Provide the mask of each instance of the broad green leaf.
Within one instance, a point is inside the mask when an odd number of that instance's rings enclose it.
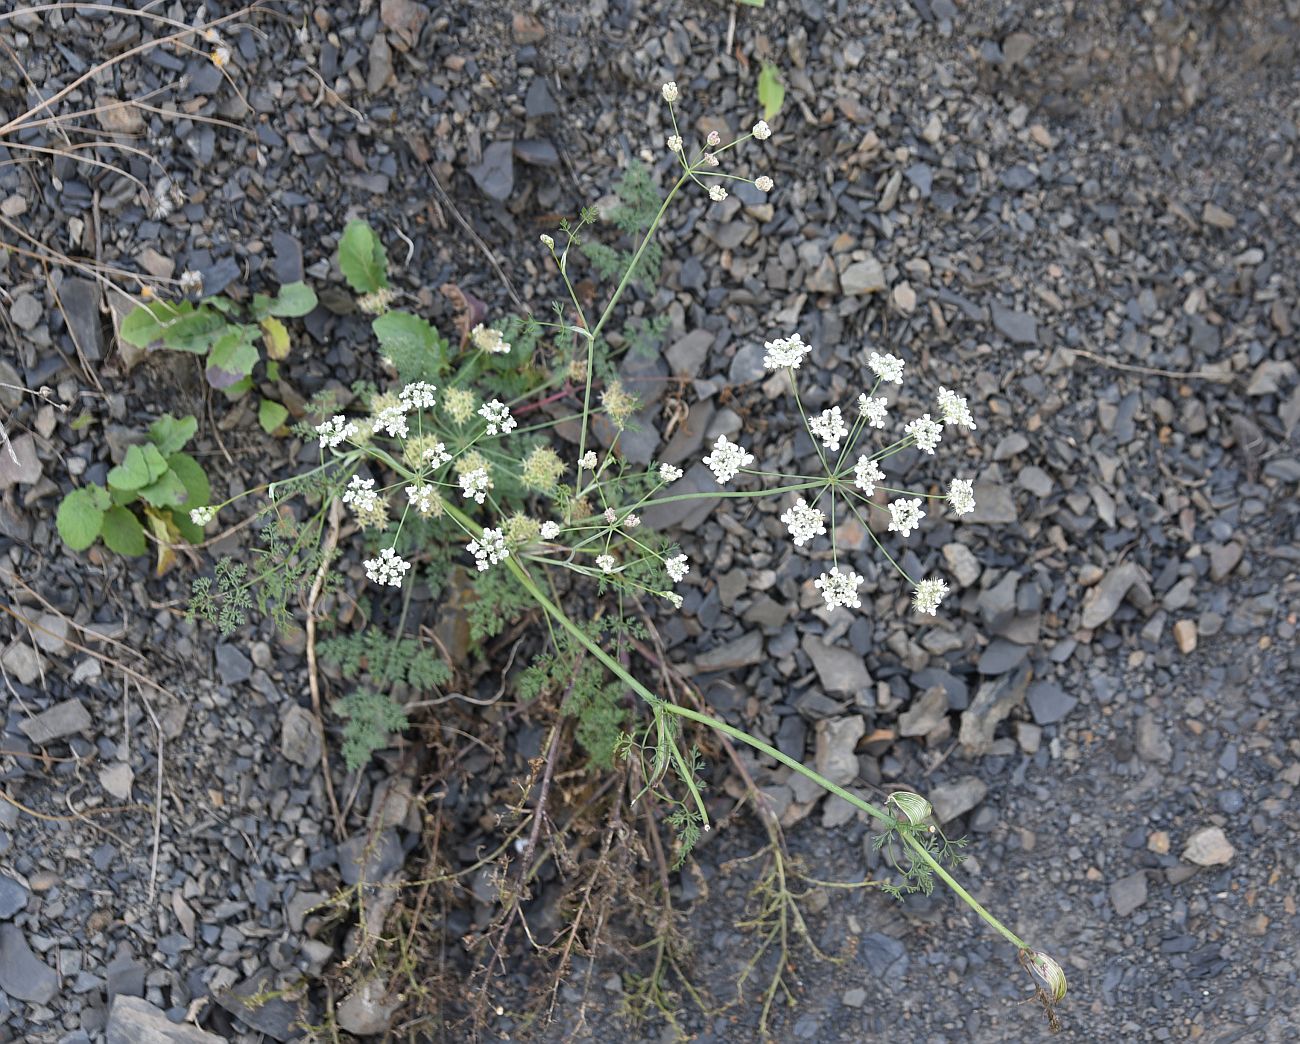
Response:
[[[372,320],[372,328],[379,342],[382,353],[392,361],[403,381],[436,378],[445,366],[447,345],[436,329],[421,317],[406,312],[390,311]]]
[[[247,376],[240,379],[230,386],[220,389],[228,400],[232,401],[239,398],[253,387],[253,382],[251,376]],[[209,382],[211,383],[211,376],[209,376]]]
[[[135,514],[123,507],[117,506],[105,513],[103,521],[102,536],[107,547],[116,553],[129,556],[136,556],[144,554],[147,548],[143,527]]]
[[[177,507],[187,503],[188,493],[179,476],[168,468],[157,481],[139,490],[138,494],[141,499],[153,507],[162,508]]]
[[[192,415],[180,418],[176,418],[169,414],[165,414],[150,425],[150,438],[161,454],[165,457],[177,452],[187,444],[197,430],[197,421]]]
[[[288,356],[290,349],[290,340],[288,331],[284,325],[278,318],[268,317],[261,321],[263,340],[268,357],[273,360],[282,360]]]
[[[158,481],[167,471],[166,461],[155,445],[149,443],[142,446],[135,445],[128,447],[123,463],[110,470],[107,477],[110,486],[117,490],[126,491],[137,491]]]
[[[255,293],[250,310],[252,317],[260,322],[262,319],[271,314],[271,308],[272,300],[268,295],[261,293]]]
[[[764,110],[764,120],[772,120],[782,108],[785,96],[785,89],[781,81],[779,71],[774,64],[765,61],[759,74],[757,87],[758,99]]]
[[[106,492],[100,487],[90,486],[74,490],[62,499],[56,515],[56,527],[65,544],[74,551],[82,551],[89,547],[100,534],[109,500]]]
[[[209,481],[201,465],[191,455],[184,453],[176,453],[169,457],[167,461],[169,468],[177,477],[184,487],[187,495],[184,501],[185,505],[204,506],[210,502],[211,490]]]
[[[309,314],[318,304],[316,293],[302,281],[283,285],[278,294],[270,303],[269,312],[270,316],[287,317],[299,317]]]
[[[279,364],[276,360],[272,359],[266,362],[265,366],[267,379],[272,382],[276,382],[280,380],[280,369]]]
[[[363,220],[354,220],[348,224],[340,241],[338,251],[338,262],[340,270],[354,291],[359,294],[366,294],[387,286],[387,258],[383,247],[370,225]]]
[[[197,526],[190,520],[187,510],[183,508],[176,508],[170,514],[171,524],[188,544],[201,544],[205,538],[203,527]]]
[[[256,336],[256,327],[242,327],[228,331],[213,348],[208,360],[206,375],[209,382],[215,389],[226,389],[244,377],[249,375],[258,362],[259,354],[256,346],[249,334]]]
[[[281,428],[288,416],[288,410],[281,404],[269,399],[262,399],[259,408],[258,415],[259,423],[266,433],[272,435]]]
[[[195,306],[188,302],[170,303],[162,300],[138,307],[126,316],[120,327],[119,334],[127,343],[143,348],[160,341],[168,348],[200,354],[206,352],[216,338],[227,325],[225,317],[203,305]]]

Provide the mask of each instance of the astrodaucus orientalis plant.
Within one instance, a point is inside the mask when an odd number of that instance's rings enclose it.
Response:
[[[641,517],[655,505],[708,498],[777,498],[785,510],[780,519],[796,549],[830,562],[813,580],[828,612],[861,608],[856,555],[837,546],[840,522],[852,516],[910,590],[914,612],[935,615],[948,589],[943,578],[910,576],[866,519],[878,514],[890,541],[905,541],[935,509],[962,515],[974,509],[973,483],[959,475],[921,490],[903,489],[888,476],[892,456],[909,449],[930,458],[946,437],[977,427],[965,397],[940,386],[930,410],[905,414],[897,393],[906,363],[892,353],[864,352],[868,380],[855,400],[809,415],[796,376],[813,348],[795,331],[766,342],[765,368],[785,379],[817,459],[809,474],[767,470],[741,441],[719,436],[699,463],[712,474],[715,489],[674,493],[684,471],[668,461],[637,468],[619,454],[619,440],[640,406],[616,375],[607,329],[631,283],[654,280],[661,255],[655,234],[678,193],[695,188],[720,203],[736,181],[770,193],[774,180],[728,172],[721,164],[738,145],[771,137],[765,120],[725,145],[717,131],[690,147],[676,122],[677,85],[662,86],[673,129],[666,142],[679,172],[656,206],[646,206],[648,175],[636,170],[625,190],[624,232],[638,237],[631,251],[592,246],[585,239],[597,216],[591,209],[540,238],[568,294],[545,319],[513,316],[490,325],[484,310],[464,300],[458,339],[446,340],[421,318],[392,308],[400,296],[389,284],[387,257],[372,228],[355,221],[344,232],[336,260],[372,324],[394,382],[386,389],[355,385],[362,411],[335,411],[324,401],[313,403],[320,422],[297,428],[320,446],[320,463],[290,480],[260,488],[276,546],[250,571],[226,564],[196,587],[193,611],[232,631],[258,597],[282,618],[307,577],[331,564],[319,541],[327,512],[343,509],[374,547],[362,568],[374,588],[409,591],[418,579],[439,590],[454,569],[474,577],[471,635],[481,641],[530,611],[543,621],[542,649],[516,679],[522,699],[552,693],[595,764],[618,759],[633,767],[632,806],[652,794],[676,833],[677,866],[709,825],[700,753],[686,740],[685,727],[704,727],[802,774],[872,818],[901,878],[881,885],[891,892],[930,891],[939,880],[1017,950],[1051,1019],[1067,988],[1063,971],[1051,957],[1029,946],[976,901],[950,873],[961,853],[932,823],[930,804],[919,794],[899,790],[877,807],[744,730],[654,692],[631,667],[645,633],[645,600],[681,607],[680,586],[693,567],[670,534],[651,532]],[[342,709],[361,741],[353,745],[353,764],[386,729],[399,727],[406,707],[367,691]],[[589,314],[571,271],[578,255],[618,282],[601,312]],[[375,728],[357,729],[357,720],[370,713]],[[575,591],[598,599],[594,614]]]

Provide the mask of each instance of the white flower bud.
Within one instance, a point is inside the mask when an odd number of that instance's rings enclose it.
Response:
[[[661,89],[664,100],[669,103],[675,102],[679,96],[678,88],[675,81],[670,81],[663,84]]]

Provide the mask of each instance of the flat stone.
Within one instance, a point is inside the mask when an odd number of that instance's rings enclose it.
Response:
[[[1081,622],[1084,628],[1093,630],[1110,620],[1134,585],[1145,583],[1145,574],[1136,564],[1127,562],[1107,572],[1094,590],[1091,597],[1084,605]]]
[[[349,1033],[364,1036],[383,1034],[388,1028],[390,1020],[401,1003],[400,991],[393,991],[391,997],[384,983],[376,977],[366,981],[341,1002],[336,1013],[339,1027]]]
[[[402,866],[404,854],[396,829],[386,829],[373,836],[368,832],[355,835],[338,846],[337,859],[341,876],[346,884],[355,885],[363,881],[370,883],[380,883]]]
[[[19,723],[19,728],[34,744],[43,745],[70,735],[91,733],[93,719],[80,699],[73,698],[58,703],[32,718]]]
[[[307,768],[313,768],[321,761],[322,749],[320,735],[315,719],[311,713],[296,703],[291,703],[287,708],[281,721],[281,752],[288,761]]]
[[[171,1022],[163,1011],[139,997],[118,994],[113,1000],[106,1027],[106,1044],[225,1044],[226,1038],[205,1031],[191,1024]]]
[[[1027,696],[1028,705],[1035,722],[1040,725],[1054,724],[1064,719],[1079,701],[1055,683],[1044,681],[1033,682],[1029,688]]]
[[[235,646],[228,644],[220,644],[215,647],[215,664],[218,675],[223,685],[230,686],[245,682],[251,677],[253,666],[250,660]]]
[[[806,288],[811,292],[832,294],[838,292],[840,288],[839,276],[833,259],[828,254],[814,271],[809,274],[805,282]]]
[[[11,998],[43,1005],[50,1003],[59,993],[59,977],[55,971],[36,956],[29,946],[23,932],[12,923],[0,924],[0,989]]]
[[[1206,201],[1202,213],[1202,221],[1213,227],[1225,230],[1229,230],[1235,227],[1237,220],[1233,215],[1214,203]]]
[[[904,712],[899,717],[899,734],[904,737],[926,736],[944,720],[949,709],[949,702],[946,689],[940,685],[934,685],[929,688]]]
[[[1009,483],[977,481],[973,487],[975,502],[974,510],[960,517],[960,521],[967,524],[982,524],[1001,525],[1015,523],[1018,519],[1018,513]]]
[[[981,685],[970,705],[962,714],[959,732],[959,743],[968,756],[983,755],[992,747],[997,726],[1024,700],[1030,677],[1029,666],[1023,666],[1013,674],[1007,674]]]
[[[687,376],[693,378],[701,376],[710,349],[716,338],[712,332],[704,329],[696,329],[679,339],[665,351],[665,355],[673,374]]]
[[[558,109],[550,92],[544,77],[539,75],[534,77],[530,82],[525,95],[525,114],[527,118],[531,119],[558,114]]]
[[[110,1001],[117,996],[142,997],[144,993],[146,975],[149,968],[145,962],[123,954],[112,961],[105,969],[105,975]]]
[[[1204,867],[1226,865],[1231,861],[1235,854],[1235,850],[1226,837],[1222,829],[1218,827],[1207,827],[1199,830],[1190,837],[1182,856],[1185,861]]]
[[[824,643],[819,636],[807,635],[802,642],[802,648],[812,662],[822,686],[828,693],[855,693],[864,692],[872,686],[872,679],[861,656],[848,649]]]
[[[1242,545],[1232,540],[1225,544],[1209,546],[1208,551],[1210,562],[1210,578],[1215,581],[1223,580],[1233,572],[1241,561],[1245,550]]]
[[[1021,665],[1027,657],[1029,650],[1027,646],[1021,645],[999,637],[991,642],[980,656],[977,667],[982,675],[993,677],[1006,674]]]
[[[972,551],[964,544],[954,542],[944,545],[942,551],[947,567],[961,587],[969,587],[978,581],[982,571],[982,567]]]
[[[1117,916],[1127,917],[1144,904],[1147,899],[1147,878],[1144,871],[1138,871],[1112,883],[1109,888],[1109,897]]]
[[[119,761],[105,766],[99,770],[98,777],[102,786],[110,795],[119,800],[123,801],[130,800],[134,778],[133,769],[125,762]]]
[[[642,513],[642,519],[647,527],[657,530],[666,530],[677,527],[691,532],[711,513],[721,500],[719,496],[708,496],[697,499],[676,500],[661,504],[652,503]],[[720,488],[714,476],[702,462],[698,461],[685,471],[684,477],[665,489],[664,496],[675,496],[692,493],[717,493]]]
[[[558,167],[560,160],[558,152],[553,142],[543,139],[522,139],[516,141],[513,146],[515,158],[530,165],[545,167]]]
[[[44,652],[51,655],[61,655],[68,650],[67,639],[69,632],[69,625],[65,617],[52,613],[44,613],[35,620],[36,626],[33,630],[33,638],[37,646]]]
[[[992,321],[997,330],[1014,343],[1036,345],[1038,342],[1037,319],[1029,313],[1007,308],[994,301],[991,306]]]
[[[1154,714],[1147,714],[1138,719],[1135,731],[1135,747],[1140,759],[1150,764],[1168,764],[1173,756],[1173,747],[1164,730],[1163,726]]]
[[[90,280],[78,277],[69,277],[64,279],[59,291],[59,302],[66,317],[76,347],[89,361],[100,361],[104,352],[104,338],[100,307],[102,297],[99,285]]]
[[[31,331],[39,323],[43,313],[41,305],[32,295],[24,293],[17,296],[10,307],[10,317],[16,326],[25,331]]]
[[[0,874],[0,920],[9,920],[17,913],[26,907],[29,896],[27,888],[13,878],[5,874]]]
[[[930,790],[926,796],[932,805],[936,819],[941,824],[945,824],[972,810],[984,799],[988,792],[988,786],[976,776],[963,776],[951,782],[938,785]]]
[[[33,485],[41,479],[43,469],[37,454],[34,437],[25,433],[11,437],[8,446],[0,444],[0,492],[17,485]]]
[[[234,987],[216,992],[215,998],[220,1005],[252,1029],[280,1042],[300,1039],[304,1032],[298,1028],[299,1015],[295,1005],[279,996],[272,996],[266,1000],[266,995],[275,993],[274,977],[269,969],[262,969]]]
[[[25,686],[31,686],[39,679],[41,671],[41,658],[26,640],[18,639],[11,643],[0,656],[0,662],[13,677]]]
[[[371,40],[368,52],[368,65],[366,79],[366,90],[372,95],[381,92],[393,77],[392,50],[385,33],[379,32]]]
[[[1172,630],[1177,646],[1180,652],[1187,655],[1195,651],[1198,643],[1198,632],[1196,622],[1191,619],[1182,619],[1174,623]]]
[[[847,295],[861,295],[886,291],[887,285],[882,265],[875,258],[851,263],[840,275],[840,284],[843,292]]]
[[[513,190],[513,143],[509,141],[491,143],[484,148],[482,162],[470,168],[469,173],[479,188],[488,198],[502,202],[509,198]]]
[[[699,654],[694,661],[695,670],[699,673],[727,670],[732,670],[762,662],[765,658],[762,634],[756,631],[747,633],[737,639]]]
[[[857,743],[866,732],[866,721],[860,714],[836,719],[824,719],[816,723],[814,765],[817,772],[832,782],[841,785],[851,784],[858,775],[859,766],[855,749]]]

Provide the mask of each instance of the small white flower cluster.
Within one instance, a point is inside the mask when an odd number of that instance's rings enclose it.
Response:
[[[680,153],[683,151],[683,140],[678,134],[668,136],[666,143],[668,149],[673,152]]]
[[[437,442],[432,446],[425,449],[422,454],[422,460],[425,465],[437,468],[449,462],[453,458],[446,450],[445,443]]]
[[[413,485],[405,487],[405,492],[411,506],[421,514],[427,516],[433,512],[438,496],[435,486],[425,484],[418,486]]]
[[[437,405],[434,395],[437,391],[436,387],[426,382],[421,381],[407,384],[402,390],[399,397],[402,405],[406,410],[429,409]]]
[[[498,400],[494,399],[481,407],[477,413],[486,420],[486,434],[490,436],[509,434],[518,424],[510,413],[509,408]]]
[[[764,367],[769,370],[774,370],[786,368],[797,369],[803,360],[812,350],[811,346],[803,342],[800,334],[796,332],[788,338],[779,338],[765,343],[766,354],[763,360]]]
[[[934,616],[939,605],[948,592],[948,587],[943,579],[935,578],[921,580],[915,587],[913,605],[916,612]]]
[[[459,476],[458,480],[462,490],[462,496],[467,499],[471,499],[477,504],[483,504],[488,490],[492,488],[493,484],[485,468],[476,468]]]
[[[867,364],[871,370],[880,380],[901,385],[903,378],[904,361],[890,354],[881,355],[872,351]]]
[[[664,560],[664,567],[671,580],[675,583],[681,582],[689,571],[688,558],[684,553]]]
[[[822,573],[813,585],[821,591],[828,610],[833,610],[837,607],[859,608],[861,604],[857,589],[863,582],[863,578],[851,569],[842,572],[837,566],[828,573]]]
[[[787,526],[795,545],[801,547],[809,540],[826,533],[824,513],[813,506],[807,504],[804,498],[798,498],[793,506],[780,516],[780,521]]]
[[[712,449],[712,453],[703,458],[703,462],[713,473],[718,484],[724,484],[731,480],[739,471],[753,463],[754,457],[739,445],[729,441],[725,435],[720,435]]]
[[[977,427],[969,411],[967,399],[941,386],[937,396],[938,408],[945,424],[957,424],[972,430]]]
[[[930,414],[926,413],[907,424],[905,428],[906,433],[914,438],[916,447],[932,455],[935,448],[941,440],[944,426],[930,419]]]
[[[769,176],[763,175],[754,180],[754,185],[759,191],[765,193],[771,192],[774,187],[774,182]]]
[[[191,509],[189,513],[190,521],[197,526],[205,526],[216,516],[217,510],[214,506],[205,506]]]
[[[761,141],[770,138],[772,132],[768,124],[763,120],[759,120],[753,127],[751,132],[754,138]]]
[[[397,587],[401,587],[405,575],[411,568],[411,564],[398,556],[394,547],[381,549],[377,558],[366,560],[363,564],[368,579],[372,582]]]
[[[182,293],[187,295],[191,294],[198,295],[202,293],[203,284],[203,280],[201,272],[194,270],[187,270],[181,273],[179,281],[179,287]]]
[[[560,525],[554,521],[545,521],[540,528],[540,535],[542,539],[549,540],[553,540],[558,537],[561,531]]]
[[[721,202],[727,200],[728,194],[721,185],[714,184],[708,188],[708,193],[711,199],[716,202]]]
[[[320,437],[320,448],[336,448],[345,441],[356,436],[359,432],[358,426],[342,415],[337,415],[314,428],[316,432]]]
[[[880,397],[871,397],[863,393],[857,400],[859,415],[864,418],[872,428],[884,429],[887,411],[887,399]]]
[[[919,527],[920,520],[927,514],[922,510],[922,501],[918,498],[911,498],[892,501],[888,506],[891,519],[887,530],[898,532],[905,538],[910,535],[911,531]]]
[[[487,327],[483,324],[479,324],[471,332],[470,338],[476,348],[495,354],[505,354],[510,352],[512,346],[504,340],[502,332],[495,328]]]
[[[360,513],[372,511],[379,505],[379,495],[374,489],[375,481],[371,479],[363,479],[359,476],[352,475],[348,488],[344,492],[342,498],[343,503],[352,505],[355,511]]]
[[[393,438],[406,438],[409,434],[405,408],[400,404],[382,409],[374,418],[372,423],[376,433],[382,432]]]
[[[874,495],[876,484],[884,481],[885,477],[877,462],[864,454],[858,458],[854,468],[856,486],[863,491],[863,495],[869,498]]]
[[[676,481],[682,477],[683,473],[682,469],[667,463],[662,463],[658,469],[658,473],[661,480],[666,483],[671,483]]]
[[[957,516],[961,516],[973,512],[975,508],[975,500],[973,492],[973,481],[956,478],[950,482],[949,491],[946,498]]]
[[[809,428],[813,435],[821,439],[825,447],[832,452],[838,452],[842,438],[848,437],[849,431],[843,420],[840,408],[836,406],[822,412],[819,416],[809,421]]]
[[[503,531],[484,527],[481,538],[470,542],[466,547],[474,557],[476,566],[479,571],[485,571],[491,566],[509,557],[510,553],[506,547]]]
[[[616,559],[611,554],[602,554],[597,556],[595,560],[596,564],[603,574],[611,574],[615,572],[616,564]]]
[[[679,94],[678,87],[675,81],[670,81],[663,84],[661,90],[664,100],[670,104],[678,100]]]
[[[597,454],[593,451],[587,451],[579,458],[578,467],[583,470],[595,470],[597,466]]]

